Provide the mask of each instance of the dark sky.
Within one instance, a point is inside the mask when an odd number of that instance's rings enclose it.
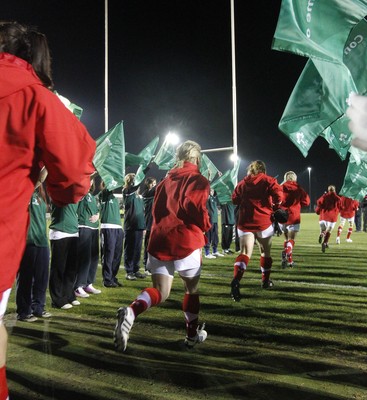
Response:
[[[109,128],[124,120],[126,151],[137,153],[158,134],[162,140],[169,130],[175,130],[183,140],[190,139],[198,141],[203,149],[232,146],[232,87],[231,64],[230,0],[109,0]],[[240,178],[244,175],[246,165],[255,158],[265,161],[270,175],[282,177],[287,170],[294,170],[298,175],[299,181],[308,191],[309,187],[307,166],[311,166],[311,191],[313,201],[322,194],[329,184],[335,184],[339,191],[343,182],[346,166],[322,138],[317,139],[306,159],[278,128],[278,123],[293,88],[306,62],[304,57],[270,50],[282,0],[235,0],[238,137],[238,150],[241,161]],[[55,86],[57,91],[84,109],[82,120],[94,138],[104,133],[104,0],[8,0],[2,2],[1,17],[35,25],[48,37],[52,53]],[[228,151],[207,154],[222,172],[231,167]]]

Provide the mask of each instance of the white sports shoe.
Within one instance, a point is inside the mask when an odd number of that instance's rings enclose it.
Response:
[[[216,256],[211,254],[207,254],[209,255],[205,255],[205,258],[210,259],[216,259]]]
[[[213,256],[220,257],[224,257],[224,255],[218,252],[218,251],[214,253],[213,252]]]
[[[84,288],[84,290],[86,293],[93,294],[100,294],[101,292],[101,290],[94,288],[95,287],[91,284],[90,284]]]
[[[123,352],[126,350],[129,337],[130,330],[132,329],[135,318],[134,312],[131,307],[120,307],[117,312],[117,321],[115,326],[114,335],[114,344],[117,351]]]
[[[349,238],[350,239],[346,239],[346,242],[351,243],[353,242],[353,240]]]
[[[186,336],[184,344],[185,344],[188,349],[194,348],[193,347],[197,344],[199,344],[205,341],[207,337],[207,332],[203,329],[205,328],[205,324],[204,322],[200,328],[199,325],[197,329],[197,333],[194,338],[190,338]]]
[[[77,300],[75,300],[71,302],[72,307],[73,306],[78,306],[82,304]]]
[[[336,244],[340,244],[340,237],[336,237]]]
[[[78,297],[85,298],[89,297],[89,294],[85,292],[86,291],[82,288],[84,287],[78,287],[75,291],[75,296]]]

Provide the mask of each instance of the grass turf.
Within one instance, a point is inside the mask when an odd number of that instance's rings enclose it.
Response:
[[[234,255],[203,261],[203,271],[200,285],[201,301],[200,320],[206,322],[208,337],[206,342],[189,351],[183,348],[184,326],[181,304],[183,291],[179,277],[175,278],[170,299],[161,306],[149,310],[137,319],[132,330],[126,354],[114,352],[112,337],[117,307],[129,304],[144,287],[150,284],[150,279],[131,281],[124,280],[124,270],[120,270],[120,281],[124,281],[124,288],[103,289],[103,293],[81,300],[82,305],[66,311],[52,310],[53,318],[29,323],[16,321],[13,291],[5,318],[9,334],[8,364],[7,373],[12,400],[57,399],[95,400],[192,399],[292,399],[302,400],[367,399],[366,247],[367,233],[352,233],[353,243],[345,243],[346,227],[340,245],[335,244],[336,228],[332,234],[329,247],[324,255],[318,242],[318,217],[313,214],[303,214],[301,228],[294,251],[295,268],[282,270],[280,259],[283,237],[274,237],[272,279],[276,286],[271,290],[261,290],[260,285],[259,256],[256,250],[241,284],[242,300],[236,304],[229,297],[229,284],[232,278]],[[96,286],[101,288],[101,272],[99,268]]]

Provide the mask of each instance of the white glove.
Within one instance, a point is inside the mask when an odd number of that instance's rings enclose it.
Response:
[[[345,114],[351,119],[348,125],[353,135],[351,145],[355,147],[364,151],[367,151],[367,97],[359,95],[352,93],[349,98],[349,106]]]

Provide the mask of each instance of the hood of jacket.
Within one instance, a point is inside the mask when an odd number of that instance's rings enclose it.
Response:
[[[283,191],[288,193],[293,192],[294,192],[298,191],[298,187],[299,187],[298,183],[294,181],[287,181],[282,184],[283,190]]]
[[[13,94],[26,87],[37,84],[43,86],[43,85],[39,78],[38,78],[31,65],[24,60],[8,53],[1,52],[0,55],[0,80],[0,98],[3,98]]]
[[[195,173],[199,174],[200,172],[198,166],[192,163],[188,162],[184,162],[183,167],[179,168],[174,168],[170,170],[168,174],[171,179],[174,180],[179,179],[181,176],[189,174]]]

